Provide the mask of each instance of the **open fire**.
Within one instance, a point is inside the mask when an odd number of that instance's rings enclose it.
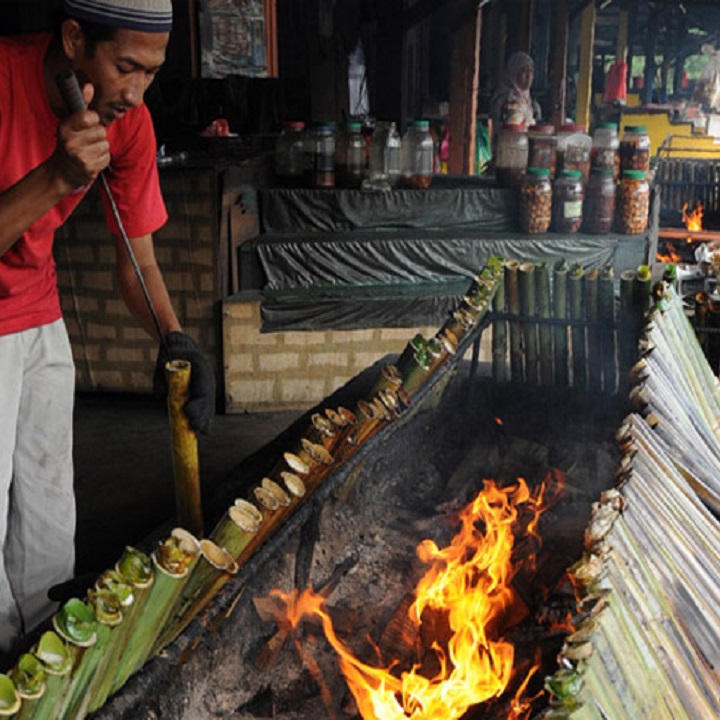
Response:
[[[417,658],[379,658],[384,668],[363,663],[339,639],[323,596],[310,589],[288,593],[273,589],[270,594],[276,603],[278,624],[289,623],[295,630],[304,618],[320,619],[326,638],[338,656],[339,665],[364,720],[443,719],[461,718],[470,707],[501,696],[512,681],[516,688],[507,717],[516,720],[529,716],[532,701],[521,698],[531,677],[538,669],[538,663],[522,672],[525,677],[513,678],[515,648],[502,634],[527,616],[529,609],[512,586],[518,572],[532,573],[541,541],[536,529],[541,514],[548,506],[545,482],[532,491],[523,479],[506,488],[486,479],[482,491],[456,515],[458,528],[448,545],[442,549],[432,540],[426,539],[417,546],[418,559],[428,568],[417,586],[407,617],[414,630]],[[313,665],[304,648],[298,647],[307,665]],[[516,537],[522,537],[522,553],[517,552]],[[332,706],[328,706],[329,716],[334,717]]]
[[[703,232],[703,204],[698,202],[692,210],[688,212],[689,203],[683,203],[681,219],[688,233],[684,233],[680,230],[660,229],[659,238],[665,239],[664,248],[656,253],[656,261],[668,263],[694,262],[694,251],[695,245],[699,238],[698,234]]]

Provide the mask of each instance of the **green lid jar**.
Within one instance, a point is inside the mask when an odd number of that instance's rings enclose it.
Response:
[[[620,153],[620,171],[631,170],[649,171],[650,163],[651,142],[647,131],[647,127],[642,125],[626,125],[620,143],[619,151]]]
[[[649,212],[649,201],[650,193],[645,171],[638,170],[624,170],[620,181],[617,186],[617,191],[615,215],[615,225],[617,232],[625,234],[640,234],[647,228]]]
[[[520,213],[519,217],[520,227],[523,232],[529,234],[547,233],[551,222],[552,214],[552,185],[550,179],[550,169],[543,167],[529,167],[520,191]]]
[[[574,233],[578,231],[582,223],[582,214],[584,195],[584,187],[582,181],[582,173],[578,170],[562,170],[553,187],[551,228],[556,232],[563,233]]]

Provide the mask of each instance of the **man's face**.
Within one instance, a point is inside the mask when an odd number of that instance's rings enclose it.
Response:
[[[534,69],[532,65],[525,65],[518,71],[517,81],[518,87],[523,90],[529,90],[532,84],[534,76]]]
[[[164,62],[169,33],[150,33],[119,28],[114,39],[98,42],[92,56],[82,51],[76,59],[75,68],[81,84],[88,82],[93,84],[95,92],[90,107],[99,114],[102,124],[108,126],[114,121],[122,118],[127,110],[138,106],[142,103],[145,92]]]

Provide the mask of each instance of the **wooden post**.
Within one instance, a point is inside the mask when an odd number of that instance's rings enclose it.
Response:
[[[519,26],[519,49],[524,52],[530,54],[532,43],[532,34],[534,15],[534,10],[535,4],[534,0],[521,0]]]
[[[452,57],[450,109],[450,150],[448,168],[450,174],[474,174],[477,103],[479,76],[480,39],[482,15],[482,9],[477,7],[468,18],[457,30],[454,37]]]
[[[564,124],[566,116],[565,104],[566,100],[567,64],[568,30],[568,7],[567,0],[556,0],[553,6],[554,30],[552,48],[552,112],[553,124],[557,127]]]
[[[628,13],[627,9],[620,9],[618,17],[618,22],[616,42],[616,59],[626,59],[628,48]]]
[[[267,77],[279,77],[278,53],[277,34],[277,11],[276,0],[264,0],[265,30],[266,58],[266,71]]]
[[[650,12],[648,20],[647,35],[647,40],[645,52],[644,88],[643,93],[643,103],[648,104],[652,103],[652,99],[654,87],[654,82],[656,69],[655,56],[658,25],[658,12]]]
[[[584,8],[581,15],[580,40],[580,54],[578,74],[579,79],[578,83],[576,107],[576,122],[584,126],[586,131],[589,129],[591,117],[592,84],[594,45],[594,35],[596,16],[596,10],[594,2],[590,2]]]

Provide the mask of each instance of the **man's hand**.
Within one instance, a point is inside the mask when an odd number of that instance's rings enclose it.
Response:
[[[58,180],[64,183],[72,190],[92,183],[97,177],[110,163],[110,148],[105,127],[101,123],[98,113],[89,109],[83,109],[74,113],[62,121],[58,127],[56,149],[48,162],[51,170]],[[92,99],[94,90],[91,84],[86,84],[83,89],[83,96],[87,106]]]
[[[190,336],[182,332],[174,331],[165,335],[166,345],[161,345],[157,359],[154,377],[154,390],[157,395],[163,397],[167,396],[167,383],[165,373],[165,366],[168,361],[177,360],[185,360],[191,363],[190,385],[189,392],[190,396],[183,409],[193,429],[204,434],[208,434],[215,412],[215,378],[210,364],[198,345]]]

